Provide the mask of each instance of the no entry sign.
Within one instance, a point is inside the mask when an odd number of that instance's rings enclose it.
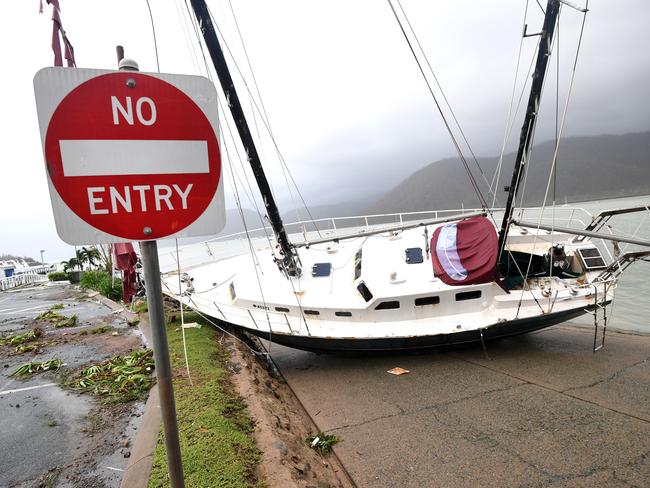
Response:
[[[214,234],[220,231],[225,223],[219,142],[217,136],[217,95],[213,84],[203,77],[63,68],[47,68],[38,72],[34,80],[36,99],[47,174],[58,234],[63,240],[71,244],[103,243],[130,240],[144,240]]]

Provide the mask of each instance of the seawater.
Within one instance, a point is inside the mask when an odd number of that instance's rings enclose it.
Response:
[[[608,310],[609,317],[608,326],[619,329],[650,333],[650,262],[635,262],[624,273],[620,279],[613,304]],[[636,231],[636,237],[650,240],[650,212],[645,212],[611,217],[612,233],[619,231],[631,234]],[[569,204],[570,206],[583,208],[592,214],[596,214],[600,211],[639,205],[650,205],[650,196],[633,197]],[[589,314],[574,320],[578,323],[593,324],[593,317]],[[634,246],[628,246],[628,250],[634,249]],[[621,245],[622,250],[626,249],[626,245]]]

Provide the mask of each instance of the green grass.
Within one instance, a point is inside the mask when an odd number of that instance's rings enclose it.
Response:
[[[254,471],[259,459],[259,453],[252,437],[253,425],[243,401],[235,392],[225,365],[228,356],[216,339],[216,331],[196,314],[188,313],[184,319],[188,322],[197,322],[205,324],[201,329],[187,329],[186,334],[190,370],[194,386],[190,385],[185,370],[181,332],[176,330],[180,325],[179,321],[169,323],[167,329],[172,367],[174,373],[174,388],[181,443],[185,481],[186,486],[194,488],[242,487],[263,486],[254,479]],[[169,487],[163,438],[161,432],[155,452],[149,488]]]

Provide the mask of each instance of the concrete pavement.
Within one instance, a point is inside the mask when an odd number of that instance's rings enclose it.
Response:
[[[290,385],[319,428],[343,439],[334,450],[359,487],[453,487],[560,486],[645,487],[650,485],[650,336],[608,332],[605,351],[592,353],[593,329],[562,325],[536,333],[487,344],[488,360],[480,347],[437,353],[364,357],[336,357],[297,351],[273,345],[270,353]],[[412,371],[408,374],[396,377],[385,372],[396,365]]]

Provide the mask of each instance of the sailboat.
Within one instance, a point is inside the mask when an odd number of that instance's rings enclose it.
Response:
[[[163,292],[214,321],[289,347],[324,353],[418,350],[484,341],[531,332],[589,313],[594,315],[594,350],[604,345],[608,306],[613,301],[618,279],[630,263],[650,257],[650,241],[604,232],[608,220],[617,215],[648,210],[647,206],[605,211],[585,222],[582,228],[541,218],[528,221],[515,211],[515,201],[528,161],[559,10],[565,0],[548,0],[537,53],[535,70],[506,204],[499,213],[486,208],[456,213],[434,213],[428,220],[415,215],[396,224],[332,230],[325,235],[289,235],[274,200],[209,13],[204,0],[190,0],[260,190],[275,239],[251,257],[249,252],[220,258],[213,241],[184,248],[177,268],[162,274]],[[635,245],[642,250],[622,253],[619,244]],[[613,243],[613,253],[595,241]]]

